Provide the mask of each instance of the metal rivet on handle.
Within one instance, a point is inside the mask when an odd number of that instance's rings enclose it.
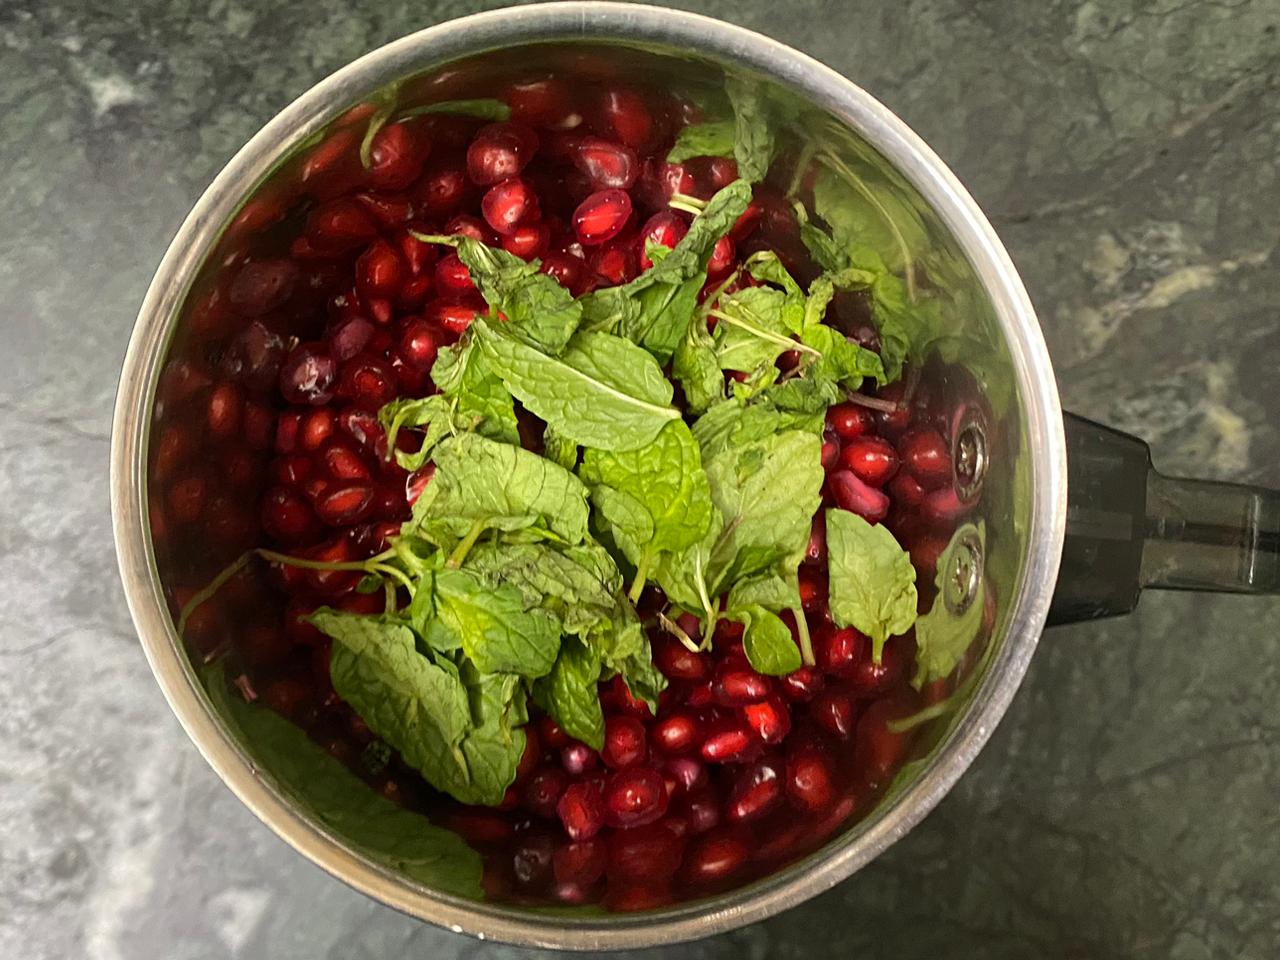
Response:
[[[962,531],[950,554],[950,565],[942,584],[943,600],[947,611],[957,616],[965,612],[975,600],[982,582],[984,561],[982,546],[976,527]]]
[[[953,461],[956,494],[962,502],[970,502],[976,499],[981,489],[989,463],[986,434],[978,413],[970,410],[959,422],[953,452]]]

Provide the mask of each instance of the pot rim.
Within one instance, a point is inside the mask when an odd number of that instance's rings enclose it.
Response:
[[[793,907],[852,875],[924,819],[971,763],[1004,713],[1027,668],[1045,621],[1065,533],[1066,459],[1061,409],[1054,374],[1033,306],[1005,249],[982,212],[953,174],[908,126],[856,84],[815,60],[763,35],[697,14],[635,4],[567,1],[503,9],[468,16],[414,33],[370,52],[321,81],[277,114],[228,162],[195,205],[172,240],[143,301],[124,359],[113,424],[110,479],[113,529],[126,598],[149,664],[173,711],[201,754],[246,807],[299,852],[350,886],[407,914],[458,932],[525,946],[587,950],[636,948],[684,941],[734,929]],[[719,896],[644,914],[580,918],[536,914],[441,894],[405,879],[353,851],[278,792],[212,711],[167,612],[151,543],[145,498],[146,455],[156,385],[180,305],[224,222],[280,156],[329,122],[341,107],[408,72],[496,47],[556,40],[652,42],[732,60],[768,76],[836,115],[893,163],[947,225],[984,285],[1009,348],[1023,410],[1033,495],[1022,580],[1013,599],[1005,637],[975,697],[925,770],[887,809],[855,826],[821,850],[769,877]]]

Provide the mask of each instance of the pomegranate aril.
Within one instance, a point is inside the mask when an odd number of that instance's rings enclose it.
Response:
[[[744,720],[758,739],[767,744],[775,744],[781,742],[791,729],[791,718],[789,710],[779,697],[772,696],[762,702],[741,707]]]
[[[668,761],[663,768],[664,776],[673,780],[678,792],[688,792],[697,789],[707,782],[706,767],[696,758],[688,757],[678,757]]]
[[[606,707],[606,712],[614,712],[645,721],[651,717],[651,710],[646,702],[634,696],[621,675],[617,675],[601,688],[600,697],[602,705]]]
[[[228,288],[228,302],[241,316],[256,317],[267,313],[281,306],[289,300],[298,277],[297,265],[287,259],[270,259],[248,262],[239,269]]]
[[[312,149],[302,164],[299,176],[300,186],[312,196],[322,199],[336,196],[358,186],[366,174],[361,165],[358,152],[363,132],[355,129],[339,130]]]
[[[721,822],[722,814],[721,804],[714,790],[710,787],[703,787],[692,791],[680,806],[680,810],[688,825],[690,835],[696,835],[704,833],[714,828]]]
[[[835,502],[840,508],[857,514],[873,524],[883,520],[888,513],[890,502],[887,496],[881,491],[869,485],[849,470],[839,470],[829,475],[827,482]]]
[[[816,812],[829,806],[836,797],[835,770],[830,758],[815,747],[806,745],[790,752],[786,762],[785,784],[787,796],[798,809],[804,812]]]
[[[819,513],[813,520],[811,527],[810,536],[806,546],[802,562],[808,564],[825,565],[827,558],[826,527],[825,514]]]
[[[481,201],[481,209],[485,220],[492,229],[501,236],[510,236],[522,225],[536,222],[540,216],[538,197],[529,184],[517,177],[494,184],[484,195]]]
[[[537,731],[540,742],[544,749],[558,750],[568,745],[573,739],[547,714],[538,719]]]
[[[762,745],[743,721],[736,718],[722,718],[710,724],[700,749],[701,756],[708,762],[724,763],[743,762],[754,758],[761,751]]]
[[[653,648],[653,660],[664,675],[673,680],[699,680],[707,676],[710,667],[705,656],[690,650],[678,639],[669,635],[664,635],[655,642]],[[698,628],[697,621],[694,617],[694,636]]]
[[[926,494],[926,490],[914,475],[905,470],[900,470],[889,483],[887,489],[893,504],[900,509],[918,507],[923,501]]]
[[[285,487],[275,487],[268,490],[263,497],[261,515],[262,526],[269,536],[282,544],[297,544],[313,538],[319,528],[316,516],[304,499],[292,490]]]
[[[238,380],[252,392],[261,393],[268,391],[276,385],[285,351],[284,342],[279,336],[258,321],[254,321],[237,334],[224,356],[220,366],[225,375]]]
[[[420,125],[408,121],[386,125],[375,134],[370,147],[370,165],[368,171],[368,179],[371,185],[380,190],[399,190],[409,186],[419,175],[430,151],[431,144]]]
[[[733,243],[726,235],[715,242],[707,267],[707,275],[710,280],[721,280],[730,272],[736,261],[736,251]]]
[[[907,380],[903,379],[879,389],[876,398],[896,403],[894,409],[889,411],[875,411],[874,420],[883,435],[893,438],[899,436],[911,423],[911,408],[904,402]]]
[[[600,245],[612,239],[622,231],[631,215],[632,207],[629,194],[617,189],[607,189],[591,194],[578,205],[573,214],[572,222],[578,240],[585,245]]]
[[[835,691],[829,691],[818,695],[810,705],[809,714],[820,727],[839,739],[847,739],[853,733],[856,710],[853,700],[846,694]]]
[[[892,477],[899,467],[898,456],[892,445],[879,437],[865,436],[854,439],[846,444],[842,450],[841,461],[845,469],[850,471],[861,480],[872,487],[883,487]]]
[[[485,849],[499,848],[511,839],[515,825],[506,817],[487,808],[475,807],[467,807],[456,811],[447,818],[446,825],[459,834],[470,844]]]
[[[588,178],[595,189],[616,189],[629,190],[635,183],[640,169],[635,152],[625,145],[595,137],[583,137],[576,140],[571,149],[571,158],[575,167]]]
[[[783,789],[783,772],[778,761],[762,760],[743,767],[734,779],[725,808],[725,816],[731,823],[745,823],[759,819],[771,811],[782,797]]]
[[[870,644],[867,645],[866,652],[850,675],[849,684],[851,690],[860,697],[872,697],[886,693],[897,684],[902,677],[909,657],[904,654],[904,649],[912,642],[906,637],[891,637],[882,649],[880,662],[876,663],[872,658]]]
[[[640,262],[642,269],[647,269],[654,264],[646,251],[651,244],[673,249],[688,232],[688,226],[684,219],[672,210],[658,212],[648,219],[641,229],[639,248]]]
[[[948,486],[928,492],[923,499],[918,510],[919,517],[926,523],[950,530],[958,520],[970,512],[976,506],[977,500],[966,502],[961,500],[954,487]]]
[[[304,343],[294,348],[285,359],[279,374],[279,388],[282,395],[288,402],[319,406],[327,403],[333,397],[333,388],[337,373],[337,364],[321,343]]]
[[[515,228],[510,234],[502,237],[501,246],[507,252],[527,261],[540,257],[548,249],[550,232],[546,224],[525,224]]]
[[[537,137],[532,130],[521,125],[506,123],[500,123],[487,126],[478,131],[467,151],[467,172],[472,182],[484,186],[491,185],[518,175],[531,158],[537,147]]]
[[[569,784],[559,797],[555,810],[568,836],[574,840],[587,840],[595,836],[604,827],[605,813],[603,786],[598,779],[586,779]]]
[[[665,823],[659,822],[611,833],[608,838],[608,857],[606,871],[610,880],[661,881],[673,875],[679,867],[683,852],[683,841]]]
[[[511,110],[512,119],[528,126],[540,127],[563,127],[574,123],[573,95],[569,85],[564,81],[552,76],[514,83],[507,88],[505,99]]]
[[[202,513],[209,494],[209,482],[201,475],[191,475],[174,483],[169,492],[168,499],[169,516],[176,522],[182,524],[194,522]]]
[[[378,194],[360,193],[354,197],[381,228],[393,230],[404,225],[414,217],[416,212],[412,203],[408,198],[401,196],[392,197]]]
[[[846,442],[860,437],[872,431],[874,424],[873,415],[869,409],[850,402],[833,405],[827,412],[826,419],[827,426],[842,440]]]
[[[628,716],[611,716],[606,718],[604,740],[600,755],[604,764],[612,769],[623,769],[642,763],[646,757],[646,736],[644,726],[638,719]]]
[[[351,197],[331,201],[315,209],[308,218],[305,228],[305,235],[317,248],[337,252],[349,250],[375,239],[378,234],[378,225],[360,203]]]
[[[330,441],[321,453],[321,461],[331,477],[337,480],[369,480],[372,474],[368,465],[353,449],[340,442]]]
[[[366,249],[356,261],[356,283],[358,291],[363,298],[384,298],[394,296],[403,281],[406,269],[398,251],[386,240],[378,240]]]
[[[825,472],[829,473],[838,464],[841,451],[841,447],[838,440],[829,437],[825,437],[822,444],[820,457],[822,466]]]
[[[815,639],[815,654],[818,666],[826,672],[840,676],[850,676],[867,650],[868,642],[866,637],[852,628],[827,627],[819,632]]]
[[[445,217],[453,213],[466,203],[471,191],[465,166],[458,161],[446,161],[428,170],[414,187],[414,196],[422,207],[433,217]]]
[[[700,731],[696,720],[693,715],[684,711],[676,711],[660,716],[654,723],[649,732],[649,738],[654,750],[667,755],[674,756],[694,750],[698,745]]]
[[[434,270],[435,286],[440,295],[454,298],[476,293],[476,288],[468,269],[455,252],[451,252],[436,262]]]
[[[901,694],[876,701],[865,709],[857,724],[855,736],[855,755],[859,768],[872,778],[879,780],[889,776],[902,762],[913,738],[913,731],[895,733],[888,728],[888,723],[910,715],[919,708],[914,698],[908,694]]]
[[[598,765],[599,759],[597,752],[582,742],[573,742],[561,749],[561,764],[566,773],[572,777],[579,777],[592,770]]]
[[[732,662],[723,665],[718,669],[713,680],[713,693],[717,702],[725,706],[739,706],[762,701],[773,691],[769,678],[757,673],[744,663]]]
[[[569,783],[569,776],[558,766],[545,766],[535,771],[523,785],[520,792],[522,806],[536,816],[547,818],[556,816],[557,806]]]
[[[588,888],[595,884],[604,874],[607,861],[607,846],[602,840],[584,839],[567,843],[557,849],[553,857],[553,869],[556,880],[561,883],[572,884]]]
[[[825,605],[828,593],[828,586],[825,571],[806,566],[800,570],[797,579],[797,587],[802,609],[809,613],[813,613]]]
[[[654,133],[654,118],[648,104],[642,96],[634,91],[622,88],[605,91],[601,96],[595,110],[600,128],[628,147],[640,149],[649,143]]]
[[[397,393],[397,382],[394,372],[386,361],[367,355],[360,355],[344,363],[339,373],[336,394],[363,409],[374,412],[395,398]]]
[[[666,812],[668,799],[663,778],[653,767],[641,766],[620,770],[615,773],[606,781],[603,798],[605,824],[617,828],[627,828],[641,826],[657,820]]]
[[[518,886],[526,888],[538,888],[546,884],[551,877],[554,848],[554,841],[549,835],[540,832],[525,834],[517,840],[512,855],[512,874]]]
[[[697,839],[685,856],[681,872],[685,882],[696,885],[719,884],[733,877],[746,863],[750,855],[750,849],[744,839],[735,833],[717,831]]]
[[[369,516],[374,501],[374,489],[366,483],[350,483],[328,487],[314,502],[315,514],[325,523],[335,527],[346,526],[359,522]]]
[[[824,683],[822,675],[815,667],[803,666],[778,680],[779,690],[786,699],[793,702],[809,702],[822,690]]]
[[[360,353],[370,343],[375,331],[374,325],[362,316],[351,316],[337,321],[329,330],[326,335],[329,353],[335,361],[341,363]]]
[[[477,316],[483,312],[482,308],[469,303],[458,303],[441,300],[430,304],[425,312],[428,319],[433,321],[450,333],[459,336],[467,329]]]

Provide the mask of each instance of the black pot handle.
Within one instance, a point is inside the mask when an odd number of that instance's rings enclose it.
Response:
[[[1065,416],[1068,471],[1068,506],[1062,563],[1049,615],[1051,625],[1129,613],[1144,588],[1211,591],[1259,594],[1280,593],[1280,491],[1247,485],[1166,477],[1155,470],[1145,441],[1071,414]]]

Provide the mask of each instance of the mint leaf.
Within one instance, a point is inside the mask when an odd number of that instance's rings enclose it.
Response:
[[[576,469],[579,456],[579,448],[577,444],[562,435],[551,426],[547,426],[544,431],[543,438],[544,456],[570,472]]]
[[[774,137],[765,102],[762,84],[737,77],[727,77],[725,88],[735,114],[735,136],[734,155],[738,165],[739,175],[749,182],[760,182],[767,175],[774,151]]]
[[[603,748],[604,730],[604,719],[597,691],[601,668],[599,656],[580,641],[570,638],[565,641],[551,673],[535,682],[533,689],[533,699],[567,734],[597,750]]]
[[[434,581],[436,618],[460,641],[462,649],[482,674],[509,673],[534,678],[547,674],[555,660],[561,636],[561,624],[554,614],[540,607],[527,608],[524,595],[517,587],[507,584],[491,585],[473,571],[446,569],[435,574]]]
[[[651,355],[625,339],[607,333],[578,333],[560,357],[550,357],[481,321],[477,336],[487,362],[524,406],[555,429],[558,434],[578,444],[609,450],[632,450],[650,442],[666,424],[680,415],[671,405],[672,387]]]
[[[518,426],[511,395],[496,376],[491,372],[473,341],[473,336],[469,330],[459,342],[441,349],[431,371],[433,380],[442,393],[453,405],[453,420],[465,429],[473,429],[484,436],[504,443],[519,444]]]
[[[711,312],[719,320],[715,332],[716,356],[721,369],[751,372],[764,365],[772,365],[783,351],[800,348],[790,335],[792,330],[799,331],[803,321],[803,302],[790,302],[786,293],[766,287],[750,287],[719,299],[719,306]]]
[[[506,318],[504,329],[527,344],[550,354],[559,354],[563,349],[581,321],[582,307],[554,278],[540,272],[538,261],[528,262],[500,248],[492,248],[466,235],[449,236],[414,234],[419,240],[449,245],[456,248],[459,258],[467,267],[478,290],[487,303]]]
[[[737,397],[727,399],[714,405],[693,424],[692,432],[701,449],[704,462],[725,450],[745,446],[787,430],[797,430],[818,434],[822,432],[826,406],[816,411],[796,411],[780,409],[769,398],[769,394],[782,388],[785,384],[768,388],[765,392],[766,396],[749,403]]]
[[[489,98],[478,98],[474,99],[460,99],[422,105],[409,108],[399,114],[399,119],[432,114],[440,114],[469,116],[496,122],[504,122],[510,119],[511,113],[510,107],[504,102]]]
[[[751,665],[758,673],[774,676],[783,676],[800,668],[802,662],[799,649],[786,624],[774,613],[760,605],[730,608],[727,614],[729,618],[744,624],[745,629],[743,638],[744,650]]]
[[[267,708],[251,705],[228,689],[223,662],[218,662],[201,670],[201,679],[216,712],[234,729],[261,769],[333,833],[388,869],[438,890],[473,899],[481,899],[482,860],[455,832],[434,826],[424,815],[408,811],[377,793],[315,743],[299,728]]]
[[[814,212],[828,224],[835,242],[847,249],[856,245],[869,247],[879,252],[889,270],[904,274],[913,268],[915,255],[933,246],[919,214],[905,199],[904,189],[883,181],[877,171],[858,165],[857,169],[850,163],[825,153],[822,159],[825,168],[820,171],[814,183]]]
[[[462,802],[494,806],[502,802],[506,789],[514,780],[519,761],[525,747],[525,733],[520,727],[528,721],[527,696],[521,677],[511,674],[480,674],[472,663],[464,661],[459,668],[459,676],[467,690],[473,725],[459,746],[465,765],[465,775],[459,774],[457,766],[448,770],[455,779],[444,789]]]
[[[733,120],[706,122],[685,127],[681,130],[667,157],[667,162],[677,164],[694,157],[729,157],[734,155],[736,124]]]
[[[635,633],[640,643],[640,649],[619,660],[607,661],[617,674],[621,675],[628,689],[633,696],[646,702],[654,715],[658,713],[658,698],[667,685],[667,679],[653,663],[649,641],[637,624]]]
[[[638,579],[644,582],[647,564],[643,557],[665,551],[679,551],[700,541],[709,529],[713,509],[706,475],[702,468],[700,452],[688,427],[680,420],[674,420],[663,428],[653,442],[636,450],[622,453],[590,449],[585,450],[580,476],[592,489],[592,498],[611,525],[619,525],[625,539],[643,552],[640,557],[627,557],[639,568]],[[616,506],[622,498],[639,507],[624,519]]]
[[[944,596],[948,588],[945,580],[955,561],[956,551],[968,549],[963,544],[975,536],[981,547],[980,555],[985,556],[985,523],[979,521],[977,525],[968,523],[957,529],[938,560],[936,579],[937,595],[930,610],[916,621],[917,667],[912,683],[918,690],[926,683],[949,676],[955,669],[981,630],[985,598],[985,577],[979,577],[979,590],[964,611],[957,616],[947,609]]]
[[[468,536],[476,527],[509,531],[541,523],[570,542],[580,541],[587,533],[588,510],[586,488],[577,477],[548,460],[522,448],[494,441],[474,434],[462,433],[442,441],[435,449],[433,459],[437,467],[435,477],[414,504],[412,517],[402,528],[404,535],[420,535],[439,543]]]
[[[443,395],[436,394],[425,398],[400,398],[385,405],[378,411],[378,418],[385,430],[387,448],[394,451],[396,460],[400,467],[411,472],[423,467],[437,443],[456,431],[453,419],[453,403]],[[423,431],[423,443],[418,451],[410,454],[395,447],[399,431],[405,428],[415,428]]]
[[[674,355],[672,365],[672,377],[681,384],[687,408],[692,413],[701,414],[724,396],[724,380],[711,334],[700,320],[695,319],[689,326]]]
[[[801,604],[798,588],[796,569],[790,569],[785,571],[767,572],[741,580],[734,584],[728,595],[727,605],[729,609],[757,605],[773,611],[798,608]]]
[[[917,608],[916,574],[909,557],[885,526],[871,524],[855,513],[831,508],[826,512],[829,582],[829,605],[835,623],[842,627],[853,627],[872,638],[874,659],[878,664],[884,644],[889,636],[905,633],[916,622]]]

